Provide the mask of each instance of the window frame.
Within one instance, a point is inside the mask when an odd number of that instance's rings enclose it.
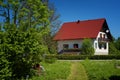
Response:
[[[63,49],[68,49],[69,48],[69,44],[63,44]]]
[[[73,48],[76,49],[80,48],[79,47],[79,46],[76,42],[74,45],[73,43]]]

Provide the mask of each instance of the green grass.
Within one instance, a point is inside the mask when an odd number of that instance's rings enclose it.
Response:
[[[45,74],[37,77],[32,78],[32,80],[109,80],[110,77],[114,75],[115,76],[120,76],[120,67],[119,69],[115,66],[116,64],[120,66],[119,63],[120,65],[120,61],[114,61],[116,60],[110,61],[96,61],[87,60],[78,62],[72,61],[56,61],[56,62],[51,64],[43,62],[41,63],[44,67],[46,71],[45,70]]]
[[[81,62],[84,66],[88,75],[89,79],[90,80],[109,80],[110,77],[114,75],[115,76],[120,76],[120,69],[117,69],[115,65],[116,61],[112,60],[114,61],[94,61],[86,60],[82,62]],[[120,61],[117,62],[120,63]]]
[[[88,78],[85,70],[82,64],[78,62],[72,62],[71,70],[71,74],[68,76],[67,80],[88,80]]]
[[[46,63],[42,62],[44,63],[41,63],[44,67],[46,71],[45,71],[44,75],[42,75],[38,77],[35,77],[31,80],[66,80],[70,73],[71,63],[72,62],[64,62],[56,61],[56,62],[52,64]]]

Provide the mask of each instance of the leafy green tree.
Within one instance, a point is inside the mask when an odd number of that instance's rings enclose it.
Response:
[[[4,80],[5,78],[4,76],[8,77],[11,76],[11,79],[14,80],[21,79],[26,77],[26,75],[32,76],[31,69],[31,67],[35,64],[40,62],[42,58],[42,55],[46,53],[46,54],[49,53],[47,45],[46,45],[44,40],[45,36],[49,34],[50,28],[48,27],[49,25],[49,19],[48,21],[50,11],[49,10],[45,4],[41,2],[41,0],[3,0],[4,1],[0,1],[1,7],[3,12],[0,12],[1,16],[5,17],[5,21],[3,26],[1,27],[0,42],[1,40],[0,49],[0,57],[1,59],[0,64],[6,63],[5,66],[5,68],[1,68],[2,73],[7,72],[4,74],[0,74],[0,77],[1,75]],[[1,39],[1,37],[3,33],[3,37]],[[7,65],[9,66],[6,66]]]
[[[92,40],[90,39],[84,39],[82,45],[82,49],[81,47],[82,51],[82,54],[89,55],[93,55],[95,51],[94,50],[93,46],[92,45]]]
[[[1,4],[0,9],[0,16],[4,17],[5,20],[4,20],[7,24],[11,24],[11,23],[15,25],[15,27],[22,27],[23,29],[23,26],[25,30],[30,27],[38,28],[40,26],[47,27],[47,26],[49,23],[48,16],[49,18],[50,9],[49,11],[47,7],[43,2],[42,4],[41,0],[33,0],[35,1],[29,0],[2,0],[4,1],[0,1],[0,6]]]
[[[9,68],[10,66],[10,62],[7,60],[8,56],[9,55],[5,54],[4,50],[6,45],[3,41],[5,41],[5,34],[4,36],[3,32],[0,31],[0,78],[1,80],[6,79],[8,79],[11,75],[11,69]]]
[[[41,32],[39,33],[36,29],[32,28],[29,29],[29,30],[25,32],[21,31],[20,31],[17,29],[11,29],[5,32],[4,33],[5,38],[1,39],[2,43],[0,46],[1,52],[1,62],[2,60],[1,64],[6,63],[4,62],[2,61],[8,61],[10,67],[12,71],[12,78],[15,79],[21,79],[23,76],[25,79],[26,75],[28,75],[32,76],[33,73],[31,73],[31,68],[34,64],[39,63],[40,63],[42,59],[42,55],[46,53],[47,54],[48,52],[49,54],[48,49],[46,45],[44,45],[44,42],[42,38],[47,32],[45,34],[45,29],[41,34]],[[7,55],[8,57],[5,56]],[[3,54],[4,52],[4,56]],[[4,64],[6,65],[8,64]],[[7,67],[9,66],[5,66]]]
[[[117,37],[119,38],[115,41],[115,45],[116,49],[120,51],[120,37]]]
[[[57,45],[56,41],[53,41],[53,38],[56,33],[60,27],[61,21],[59,20],[60,16],[60,14],[58,13],[56,8],[55,5],[48,0],[42,0],[42,2],[46,4],[50,11],[49,21],[50,23],[50,30],[48,35],[44,36],[44,39],[45,43],[48,47],[49,52],[52,54],[53,54],[57,53],[57,49],[56,45]]]
[[[118,36],[118,39],[114,39],[114,41],[110,42],[109,45],[109,52],[110,54],[114,54],[117,55],[115,54],[120,55],[120,38]]]
[[[120,54],[120,52],[117,48],[116,50],[115,43],[114,42],[110,42],[109,45],[109,54],[114,54],[112,55],[116,54],[114,55],[119,54]]]

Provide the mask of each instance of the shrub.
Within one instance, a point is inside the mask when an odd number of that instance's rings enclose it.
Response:
[[[110,42],[109,45],[109,54],[116,54],[114,55],[120,54],[120,51],[116,49],[116,48],[113,42]]]
[[[0,52],[0,79],[3,80],[8,80],[11,75],[11,69],[9,68],[10,66],[9,67],[10,62],[8,62],[8,60],[6,58],[7,55],[4,54],[6,53]]]
[[[54,58],[50,58],[43,60],[47,63],[53,63],[58,59]]]
[[[83,40],[82,49],[82,54],[91,55],[93,55],[95,51],[94,50],[93,46],[92,45],[92,40],[90,39],[85,39]]]
[[[96,60],[101,60],[105,59],[103,60],[114,59],[120,59],[120,55],[46,55],[46,59],[50,59],[55,58],[62,60],[83,60],[87,58],[89,59]]]

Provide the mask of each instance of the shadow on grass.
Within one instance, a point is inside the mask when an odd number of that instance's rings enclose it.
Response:
[[[113,75],[109,77],[109,80],[120,80],[120,76],[114,75]]]

